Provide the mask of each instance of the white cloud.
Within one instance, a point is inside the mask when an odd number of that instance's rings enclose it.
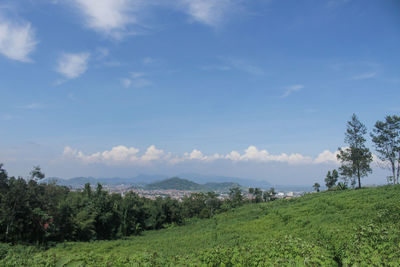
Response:
[[[274,155],[270,154],[267,150],[258,150],[256,146],[250,146],[246,149],[244,154],[240,156],[240,161],[244,161],[267,162],[283,162],[291,164],[309,163],[313,161],[311,157],[304,156],[298,153],[290,154],[282,153],[278,155]]]
[[[319,164],[323,163],[332,164],[339,164],[337,157],[338,151],[332,152],[328,150],[325,150],[321,153],[320,153],[314,161],[315,163]]]
[[[210,26],[217,27],[223,23],[224,23],[227,18],[234,10],[238,3],[238,1],[228,0],[180,0],[183,11],[189,15],[194,21]]]
[[[240,4],[244,0],[176,0],[160,1],[138,0],[72,0],[66,2],[71,4],[83,17],[85,26],[108,37],[120,39],[126,35],[141,34],[146,31],[145,19],[148,13],[147,11],[155,7],[160,8],[175,9],[188,15],[192,21],[213,27],[218,27],[226,22],[232,14],[237,13],[241,5]]]
[[[113,147],[111,150],[106,150],[102,152],[98,152],[90,154],[85,154],[81,151],[67,146],[64,148],[63,157],[70,158],[79,160],[86,164],[101,163],[107,165],[118,165],[141,164],[145,164],[153,161],[169,159],[168,158],[169,155],[165,155],[164,150],[158,149],[153,145],[149,146],[143,155],[138,155],[139,149],[132,147],[128,147],[121,145]]]
[[[356,75],[351,78],[353,80],[359,80],[370,79],[376,77],[377,73],[375,72],[368,72],[370,73],[359,74],[361,75]]]
[[[141,72],[132,72],[130,73],[131,75],[134,79],[139,78],[140,78],[146,75],[145,73]]]
[[[101,33],[114,38],[119,39],[126,34],[131,34],[134,32],[126,29],[127,25],[132,24],[139,24],[138,17],[138,12],[143,5],[144,1],[140,0],[73,0],[73,2],[80,12],[84,15],[86,24],[87,27]]]
[[[285,98],[287,97],[294,92],[299,91],[304,88],[304,86],[299,84],[295,85],[294,85],[287,87],[285,92],[281,97],[281,98]]]
[[[202,152],[198,150],[194,149],[189,155],[189,159],[202,160],[206,160],[207,158],[208,157],[204,156]]]
[[[148,147],[145,153],[141,158],[144,161],[148,161],[157,160],[161,158],[164,154],[164,151],[156,148],[154,145],[150,145],[152,146]]]
[[[73,79],[78,77],[87,71],[87,66],[90,55],[89,53],[64,53],[59,60],[58,64],[57,71],[68,79]]]
[[[10,59],[19,61],[24,62],[30,62],[32,61],[29,56],[34,50],[38,42],[35,37],[35,32],[30,23],[27,22],[23,23],[15,23],[14,21],[10,21],[4,18],[0,16],[0,53]]]
[[[240,153],[236,151],[233,151],[231,152],[224,157],[227,159],[229,159],[233,161],[239,161],[241,157]]]
[[[63,155],[70,158],[78,159],[87,164],[92,163],[102,163],[108,165],[141,164],[153,162],[162,162],[170,164],[176,164],[190,161],[211,162],[218,160],[229,160],[233,162],[254,162],[258,163],[277,162],[292,164],[332,163],[323,161],[321,155],[327,152],[322,152],[315,162],[311,157],[296,153],[289,154],[283,153],[275,155],[271,154],[266,150],[260,150],[254,146],[249,146],[242,155],[238,151],[233,151],[226,155],[222,155],[217,153],[209,155],[203,154],[200,150],[194,149],[190,153],[186,152],[181,156],[173,156],[172,153],[166,153],[162,150],[157,148],[152,144],[143,155],[138,155],[139,150],[133,147],[129,148],[125,146],[118,146],[111,148],[113,149],[86,155],[80,151],[69,147],[65,147]]]
[[[85,155],[83,152],[72,148],[68,146],[64,148],[63,156],[64,156],[81,160],[86,164],[93,163],[103,163],[107,165],[113,165],[123,163],[127,163],[139,161],[138,160],[137,154],[140,150],[133,147],[129,148],[121,145],[112,148],[111,150]]]
[[[147,74],[139,72],[131,72],[130,74],[131,78],[125,78],[121,79],[121,83],[123,87],[127,88],[131,86],[135,87],[136,88],[140,88],[149,86],[153,84],[150,80],[142,78],[143,77]]]

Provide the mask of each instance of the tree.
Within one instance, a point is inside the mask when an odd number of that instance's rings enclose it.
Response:
[[[229,189],[229,198],[231,203],[234,207],[242,204],[243,200],[243,196],[239,187],[234,187]]]
[[[249,190],[249,194],[251,194],[253,198],[253,202],[257,203],[261,202],[263,198],[262,196],[263,194],[261,189],[259,188],[251,188],[250,186]]]
[[[313,187],[316,192],[320,192],[320,184],[316,182],[317,183],[314,183]]]
[[[276,199],[275,195],[276,195],[275,189],[273,187],[271,188],[270,189],[270,190],[264,192],[263,197],[264,201],[272,201]]]
[[[375,150],[377,151],[379,159],[387,166],[391,169],[392,175],[388,177],[388,181],[393,181],[394,185],[399,183],[400,167],[400,117],[395,115],[391,116],[386,116],[384,121],[377,121],[373,130],[373,133],[371,133],[372,140],[374,144]]]
[[[366,176],[373,171],[370,166],[370,164],[372,161],[372,154],[369,150],[365,145],[366,140],[364,136],[367,132],[365,125],[360,122],[354,113],[351,120],[347,122],[347,127],[345,135],[345,142],[350,146],[346,148],[339,148],[339,152],[337,158],[342,164],[340,168],[340,174],[353,180],[358,179],[358,188],[361,188],[361,178]]]
[[[335,186],[339,176],[338,172],[335,168],[332,172],[330,171],[328,171],[328,172],[325,179],[325,183],[329,191],[330,188],[331,189]]]
[[[41,170],[40,166],[34,166],[32,171],[30,173],[30,178],[33,180],[37,181],[45,178],[45,175]]]
[[[257,204],[258,203],[262,202],[262,195],[263,193],[261,189],[259,188],[255,188],[254,191],[254,196],[255,196],[254,200]]]

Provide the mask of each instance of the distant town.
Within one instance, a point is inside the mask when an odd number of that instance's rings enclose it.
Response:
[[[169,197],[176,200],[181,201],[184,197],[188,197],[193,193],[199,192],[199,190],[165,189],[149,189],[134,187],[131,185],[123,185],[125,184],[115,185],[106,184],[101,186],[103,186],[103,190],[105,190],[109,193],[114,193],[119,194],[123,196],[129,192],[137,193],[140,197],[144,197],[149,199],[164,198]],[[275,197],[281,199],[288,199],[301,196],[306,192],[303,191],[277,191]],[[218,198],[222,200],[229,198],[229,187],[224,190],[209,190],[218,194]],[[243,197],[247,199],[252,199],[254,198],[253,194],[248,193],[248,188],[244,187],[240,187],[243,193]],[[76,191],[84,190],[84,185],[76,185],[72,186],[68,186],[71,190]],[[98,185],[92,183],[90,187],[94,188]],[[266,188],[262,190],[267,190]]]

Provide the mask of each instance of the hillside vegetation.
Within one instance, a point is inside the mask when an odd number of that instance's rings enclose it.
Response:
[[[400,262],[400,186],[383,186],[383,187],[354,190],[332,191],[309,194],[299,198],[287,200],[277,200],[272,202],[246,205],[215,216],[210,219],[193,219],[184,226],[170,226],[169,228],[155,231],[145,231],[142,235],[114,241],[76,242],[61,243],[47,250],[41,250],[31,247],[3,245],[0,251],[0,266],[197,266],[202,265],[215,266],[219,265],[232,266],[272,266],[291,265],[366,266],[379,265],[398,266]]]
[[[168,179],[167,179],[149,184],[144,187],[145,189],[150,190],[172,190],[170,189],[177,190],[198,191],[209,192],[213,191],[226,192],[231,188],[236,187],[241,185],[232,182],[214,183],[198,184],[198,183],[177,177],[173,177]]]

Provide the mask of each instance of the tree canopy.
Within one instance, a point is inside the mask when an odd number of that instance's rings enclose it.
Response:
[[[347,122],[347,128],[345,134],[345,142],[350,147],[344,148],[339,148],[339,153],[337,154],[337,158],[341,163],[339,170],[341,175],[350,179],[353,181],[358,180],[358,188],[361,188],[361,179],[373,171],[371,170],[370,164],[372,161],[372,154],[365,144],[366,140],[364,136],[367,132],[365,125],[361,123],[355,114],[353,114],[352,119]]]
[[[384,121],[377,121],[371,134],[372,140],[379,158],[384,165],[383,167],[389,166],[392,175],[387,178],[395,184],[399,184],[400,166],[400,117],[395,115],[392,116],[386,116]]]

